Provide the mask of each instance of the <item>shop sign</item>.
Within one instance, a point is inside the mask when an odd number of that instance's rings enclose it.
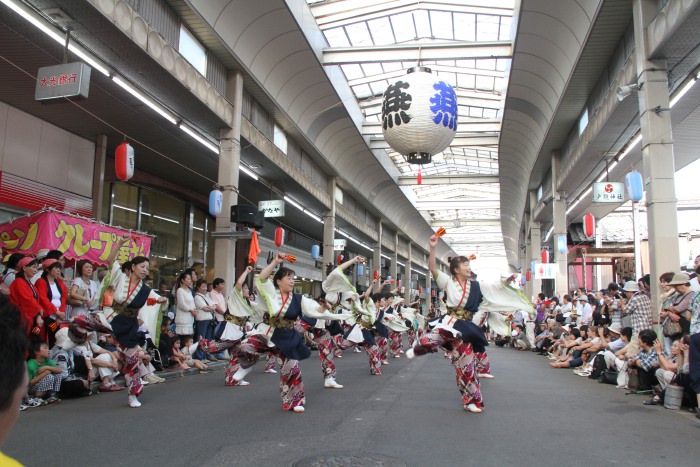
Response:
[[[285,214],[285,204],[284,200],[266,200],[258,202],[258,211],[264,211],[264,217],[283,217]]]
[[[593,202],[598,203],[623,203],[625,200],[625,184],[616,182],[598,182],[593,184]]]
[[[345,239],[334,239],[333,247],[334,251],[339,251],[344,250],[347,244],[347,240]]]
[[[41,101],[69,97],[76,97],[87,98],[89,93],[89,86],[90,82],[91,68],[81,62],[75,62],[39,68],[38,72],[35,91],[35,100]]]
[[[123,235],[129,235],[131,239],[118,251],[117,260],[123,263],[137,256],[148,256],[150,251],[152,236],[106,225],[84,218],[53,210],[47,209],[0,225],[0,240],[7,253],[19,252],[24,254],[37,253],[40,249],[61,250],[67,258],[77,260],[86,259],[93,263],[104,264],[116,246],[118,238]]]
[[[534,266],[535,266],[534,271],[535,279],[556,279],[557,265],[553,263],[535,263]]]

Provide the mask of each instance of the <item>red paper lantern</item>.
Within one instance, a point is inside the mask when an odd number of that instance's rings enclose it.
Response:
[[[376,268],[373,273],[373,277],[375,280],[379,280],[380,277],[379,272]]]
[[[528,271],[526,271],[526,281],[528,281],[528,283],[531,279],[531,273],[528,269]]]
[[[337,262],[339,266],[343,261],[343,255],[341,252],[337,257]]]
[[[284,235],[285,233],[283,228],[281,227],[277,227],[275,231],[274,242],[277,247],[281,247],[284,243]]]
[[[417,184],[420,185],[422,184],[422,175],[420,167],[420,165],[418,170],[417,177]]]
[[[584,232],[587,237],[595,237],[595,219],[592,213],[588,213],[583,217],[583,221]]]
[[[134,171],[134,152],[133,147],[126,142],[122,142],[117,147],[115,153],[115,169],[117,177],[121,180],[126,182],[133,177]]]
[[[549,263],[549,251],[545,249],[544,249],[541,254],[542,263]]]

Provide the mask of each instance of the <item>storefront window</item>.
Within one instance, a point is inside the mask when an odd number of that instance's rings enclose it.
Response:
[[[113,209],[112,226],[121,227],[127,229],[137,229],[138,197],[138,187],[119,183],[113,184]]]
[[[206,233],[207,231],[206,242],[206,260],[207,276],[207,280],[212,282],[216,278],[214,266],[215,262],[214,257],[215,257],[214,253],[215,249],[214,250],[215,243],[214,238],[212,234],[216,227],[215,225],[216,223],[215,219],[207,215],[207,226]]]
[[[186,267],[185,246],[186,204],[173,198],[145,189],[142,192],[141,223],[139,230],[156,235],[152,242],[150,257],[151,274],[155,288],[162,279],[170,286],[181,271]]]

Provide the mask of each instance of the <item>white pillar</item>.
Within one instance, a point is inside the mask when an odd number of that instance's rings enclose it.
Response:
[[[408,248],[408,253],[404,271],[404,281],[403,281],[405,289],[404,296],[405,303],[408,304],[410,299],[411,285],[411,275],[412,253],[412,244],[409,240],[407,250]]]
[[[530,263],[534,261],[537,263],[541,263],[541,228],[540,223],[534,220],[534,210],[537,203],[537,196],[535,191],[530,191],[530,237],[531,241],[530,250],[531,255],[529,259]],[[532,271],[531,275],[532,289],[532,296],[540,293],[542,288],[541,283],[541,279],[535,279],[535,271]]]
[[[658,1],[654,0],[633,0],[633,11],[636,61],[639,83],[644,83],[638,94],[639,109],[642,139],[642,145],[649,239],[650,251],[650,262],[652,321],[658,324],[661,292],[657,278],[664,272],[679,270],[680,258],[678,240],[677,205],[675,190],[675,173],[671,117],[669,109],[667,66],[665,59],[649,60],[648,42],[645,38],[647,31],[646,27],[657,14]]]
[[[238,188],[239,184],[240,150],[240,133],[242,113],[243,74],[239,71],[231,71],[228,76],[227,85],[227,98],[231,102],[233,109],[230,127],[220,130],[220,137],[221,141],[218,170],[218,184]],[[222,213],[216,218],[215,231],[225,235],[215,237],[215,277],[222,277],[229,289],[236,281],[235,270],[235,252],[236,240],[230,237],[226,237],[225,234],[235,228],[230,219],[231,206],[236,205],[238,197],[237,192],[230,190],[223,190]]]
[[[561,157],[558,151],[552,153],[551,163],[552,181],[552,189],[553,199],[552,203],[553,221],[553,240],[554,250],[553,257],[557,267],[556,271],[555,290],[561,298],[568,292],[568,266],[567,262],[568,252],[560,253],[558,245],[559,239],[562,235],[566,240],[567,233],[566,212],[566,197],[557,191],[558,178],[558,174],[560,167]]]
[[[336,206],[336,202],[335,193],[337,180],[335,177],[331,177],[328,182],[327,189],[330,201],[330,209],[324,213],[323,244],[323,256],[322,277],[325,281],[327,275],[326,270],[326,266],[330,263],[335,264],[336,254],[334,250]]]

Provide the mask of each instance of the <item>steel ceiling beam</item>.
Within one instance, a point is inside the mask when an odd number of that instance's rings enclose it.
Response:
[[[420,200],[415,202],[416,209],[420,211],[442,210],[459,209],[468,209],[472,208],[476,209],[481,208],[494,208],[492,209],[500,208],[500,200],[484,200],[462,199],[458,200],[423,201]]]
[[[437,185],[460,184],[474,184],[495,183],[499,183],[499,176],[487,176],[471,174],[465,174],[463,175],[453,175],[449,176],[435,175],[422,175],[422,180],[421,185]],[[398,176],[398,186],[418,186],[417,177],[413,176]]]
[[[324,49],[322,53],[322,65],[335,65],[415,61],[420,56],[421,60],[454,60],[512,58],[512,46],[510,41],[494,41],[492,42],[457,42],[401,44],[370,46],[338,47]]]
[[[450,145],[453,147],[471,147],[490,146],[497,147],[498,143],[498,136],[477,136],[473,137],[459,137],[454,139]],[[382,138],[371,137],[370,140],[370,149],[389,149],[390,147],[388,143]],[[491,162],[497,162],[497,160],[491,160]],[[461,156],[453,155],[453,157],[459,157]]]
[[[462,67],[429,64],[428,67],[434,71],[444,72],[468,75],[502,78],[506,77],[506,72],[504,71]],[[348,85],[352,87],[353,86],[372,83],[384,80],[389,80],[406,75],[406,70],[396,70],[380,74],[365,76],[366,77],[348,80]]]
[[[309,6],[319,26],[323,30],[339,27],[354,23],[417,10],[430,10],[465,13],[512,16],[513,10],[508,8],[494,7],[489,0],[472,0],[467,3],[457,0],[426,1],[406,0],[379,1],[375,0],[342,0],[328,3],[311,4]]]
[[[491,226],[496,226],[500,227],[501,223],[500,219],[479,218],[475,219],[459,219],[459,227],[484,226],[490,227]],[[442,220],[438,221],[431,221],[430,224],[431,227],[444,227],[457,228],[454,221],[448,220]]]
[[[466,121],[463,119],[458,119],[458,135],[461,133],[475,133],[486,132],[495,133],[501,131],[501,126],[500,121],[488,119],[481,122],[470,121]],[[382,134],[382,123],[364,123],[362,129],[362,135],[375,135]]]

